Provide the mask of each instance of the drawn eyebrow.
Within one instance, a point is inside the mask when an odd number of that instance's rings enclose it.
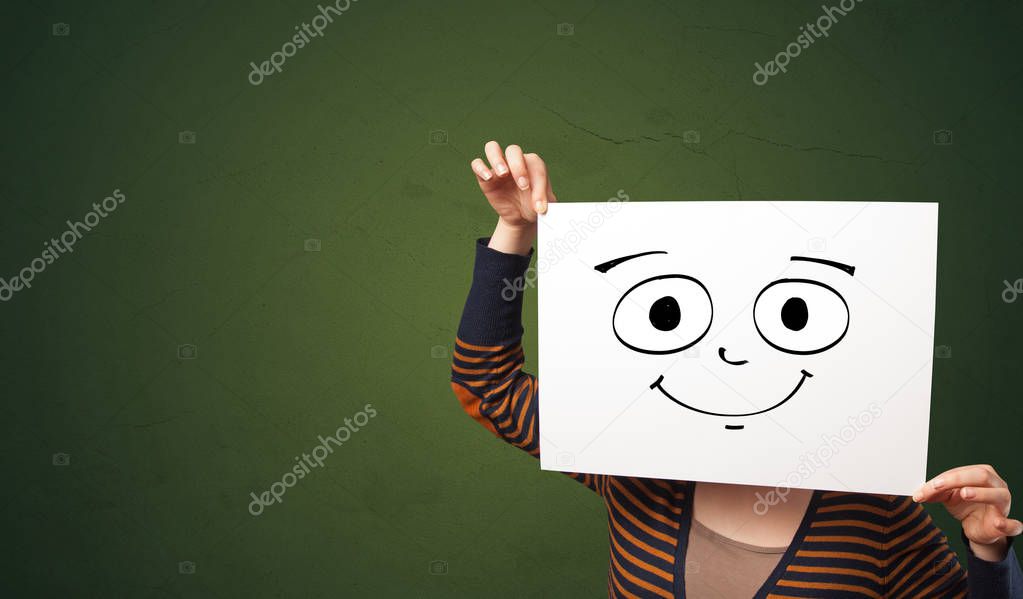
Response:
[[[842,263],[829,260],[809,257],[797,256],[792,256],[791,261],[803,261],[817,263],[833,267],[843,271],[852,276],[854,275],[855,267]]]
[[[596,265],[594,269],[602,273],[605,273],[614,267],[626,261],[643,256],[654,254],[666,254],[666,251],[656,250],[658,251],[649,251],[621,257]]]

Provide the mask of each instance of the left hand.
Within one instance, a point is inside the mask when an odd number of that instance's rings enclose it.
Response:
[[[951,469],[935,477],[920,487],[912,496],[915,502],[941,502],[950,514],[960,521],[966,536],[970,541],[971,548],[977,556],[988,561],[1001,561],[1007,553],[1008,538],[1023,534],[1023,524],[1019,520],[1008,518],[1011,504],[1011,494],[1006,484],[990,465],[972,465]]]

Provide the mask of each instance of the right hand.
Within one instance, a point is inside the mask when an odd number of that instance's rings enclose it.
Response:
[[[536,153],[524,154],[520,146],[512,144],[503,150],[498,142],[490,141],[485,146],[486,161],[478,157],[471,162],[471,167],[484,194],[499,217],[499,228],[529,234],[535,234],[537,215],[546,212],[548,203],[556,200],[547,176],[546,164]]]

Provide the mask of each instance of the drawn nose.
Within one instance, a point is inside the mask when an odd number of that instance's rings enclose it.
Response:
[[[748,363],[748,360],[743,360],[733,361],[726,358],[725,355],[726,349],[723,347],[719,347],[718,354],[721,360],[731,365],[743,365]]]

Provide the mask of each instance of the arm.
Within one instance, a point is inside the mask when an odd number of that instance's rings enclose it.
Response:
[[[967,585],[966,574],[942,531],[938,529],[922,506],[905,497],[895,497],[891,500],[886,519],[884,542],[885,551],[884,568],[885,597],[936,597],[949,598],[965,596]]]
[[[452,366],[452,388],[462,407],[470,416],[498,437],[536,457],[539,453],[538,388],[536,377],[521,371],[524,360],[521,344],[522,291],[520,283],[529,265],[535,233],[536,209],[545,210],[546,201],[554,201],[542,162],[536,155],[523,156],[518,146],[509,146],[506,158],[494,141],[486,148],[494,173],[479,158],[471,164],[481,187],[500,218],[492,238],[477,240],[473,279],[459,326]],[[595,492],[602,490],[604,477],[590,474],[569,474]],[[515,181],[521,176],[530,178],[532,184],[524,190]],[[543,199],[535,201],[530,189],[541,189]]]
[[[969,598],[1007,598],[1018,599],[1023,598],[1023,573],[1018,559],[1012,547],[1012,538],[1008,539],[1002,559],[993,558],[989,560],[975,553],[974,545],[963,532],[962,537],[967,546],[968,554],[968,568]]]
[[[472,282],[459,325],[452,365],[452,389],[467,413],[495,435],[535,456],[539,455],[536,416],[536,378],[521,370],[524,358],[521,346],[521,317],[522,293],[502,294],[502,290],[514,288],[506,283],[522,276],[529,264],[531,251],[525,255],[503,253],[487,246],[488,239],[479,239],[476,245],[476,256]]]
[[[992,467],[985,465],[958,467],[945,472],[926,483],[913,496],[915,502],[933,501],[940,502],[962,525],[962,537],[968,548],[968,596],[975,598],[1023,598],[1023,573],[1012,546],[1012,539],[1023,531],[1023,523],[1008,517],[1011,501],[1011,494],[1007,485]],[[934,571],[929,580],[936,580],[941,573],[941,562],[935,562]],[[951,551],[944,541],[944,550],[933,558],[943,560]],[[938,531],[928,518],[924,529]],[[911,506],[920,509],[919,505],[907,504],[907,512]],[[954,559],[954,554],[949,559],[950,564]]]

